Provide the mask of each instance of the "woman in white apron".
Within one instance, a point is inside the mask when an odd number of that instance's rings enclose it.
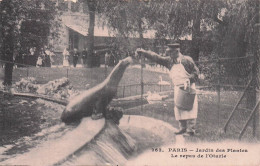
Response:
[[[65,48],[63,52],[63,67],[69,67],[70,66],[69,63],[69,58],[70,54],[67,48]]]
[[[142,49],[137,49],[136,52],[136,56],[143,56],[151,60],[168,68],[170,72],[169,71],[169,75],[171,79],[174,86],[174,100],[176,103],[176,98],[178,90],[179,87],[182,86],[188,82],[190,84],[191,88],[195,89],[195,81],[197,80],[199,73],[199,71],[197,67],[191,57],[182,55],[180,52],[180,46],[177,42],[176,44],[169,44],[168,47],[165,52],[165,57],[158,55],[158,54],[151,51],[147,51]],[[197,96],[196,94],[193,106],[194,107],[190,110],[182,110],[178,108],[175,105],[174,111],[176,120],[180,121],[179,122],[180,130],[174,134],[184,134],[184,133],[189,136],[191,136],[195,134],[195,129],[196,121],[198,110],[198,103]]]

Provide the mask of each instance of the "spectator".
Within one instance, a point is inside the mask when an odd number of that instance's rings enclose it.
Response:
[[[69,67],[69,58],[70,54],[68,50],[68,48],[65,48],[63,52],[63,67]]]
[[[83,65],[86,65],[87,61],[86,63],[87,60],[88,52],[86,48],[84,48],[82,52],[82,57]]]
[[[47,67],[51,67],[51,62],[50,58],[51,52],[48,47],[45,47],[44,56],[45,54],[45,66]]]
[[[42,57],[40,56],[39,55],[36,63],[36,67],[42,67],[43,61]]]
[[[53,65],[54,61],[54,56],[56,56],[52,49],[50,51],[49,57],[50,55],[50,59],[51,67]]]
[[[78,48],[74,48],[73,53],[72,51],[73,61],[73,66],[76,67],[78,61],[79,53],[77,49]]]
[[[108,60],[108,66],[114,66],[115,62],[115,58],[114,54],[116,53],[112,52],[111,53]]]
[[[45,52],[43,48],[41,48],[38,59],[39,59],[39,56],[42,60],[42,65],[40,66],[45,67],[46,65],[45,60],[46,56],[45,58]]]
[[[100,67],[100,53],[102,53],[95,50],[94,53],[94,66],[99,67]]]
[[[36,49],[37,48],[33,47],[31,48],[30,48],[29,52],[28,61],[28,65],[35,66],[36,64],[37,58],[35,54]]]
[[[109,55],[107,51],[105,54],[105,64],[107,67],[109,63],[110,53]]]

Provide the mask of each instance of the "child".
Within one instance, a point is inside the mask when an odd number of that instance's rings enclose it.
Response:
[[[37,60],[36,67],[42,67],[43,60],[41,56],[39,56]]]

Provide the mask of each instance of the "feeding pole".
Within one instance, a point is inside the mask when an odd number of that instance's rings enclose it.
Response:
[[[143,75],[143,69],[144,63],[144,59],[141,55],[141,112],[143,112],[143,96],[144,90]],[[139,34],[141,45],[142,49],[143,47],[143,36],[142,23],[143,23],[141,18],[138,22]]]
[[[143,66],[144,62],[143,64],[143,59],[141,56],[141,112],[143,112],[143,97],[144,89],[143,76]]]

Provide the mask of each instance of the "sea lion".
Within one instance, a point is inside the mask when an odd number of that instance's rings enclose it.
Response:
[[[117,90],[117,87],[122,77],[125,70],[128,66],[129,64],[133,62],[133,61],[132,57],[127,57],[119,62],[114,68],[107,78],[101,83],[95,86],[94,87],[83,92],[80,95],[76,96],[72,99],[70,101],[63,112],[61,116],[61,120],[66,123],[69,123],[76,122],[87,116],[91,116],[93,113],[97,115],[98,114],[104,115],[106,108],[116,94]]]

